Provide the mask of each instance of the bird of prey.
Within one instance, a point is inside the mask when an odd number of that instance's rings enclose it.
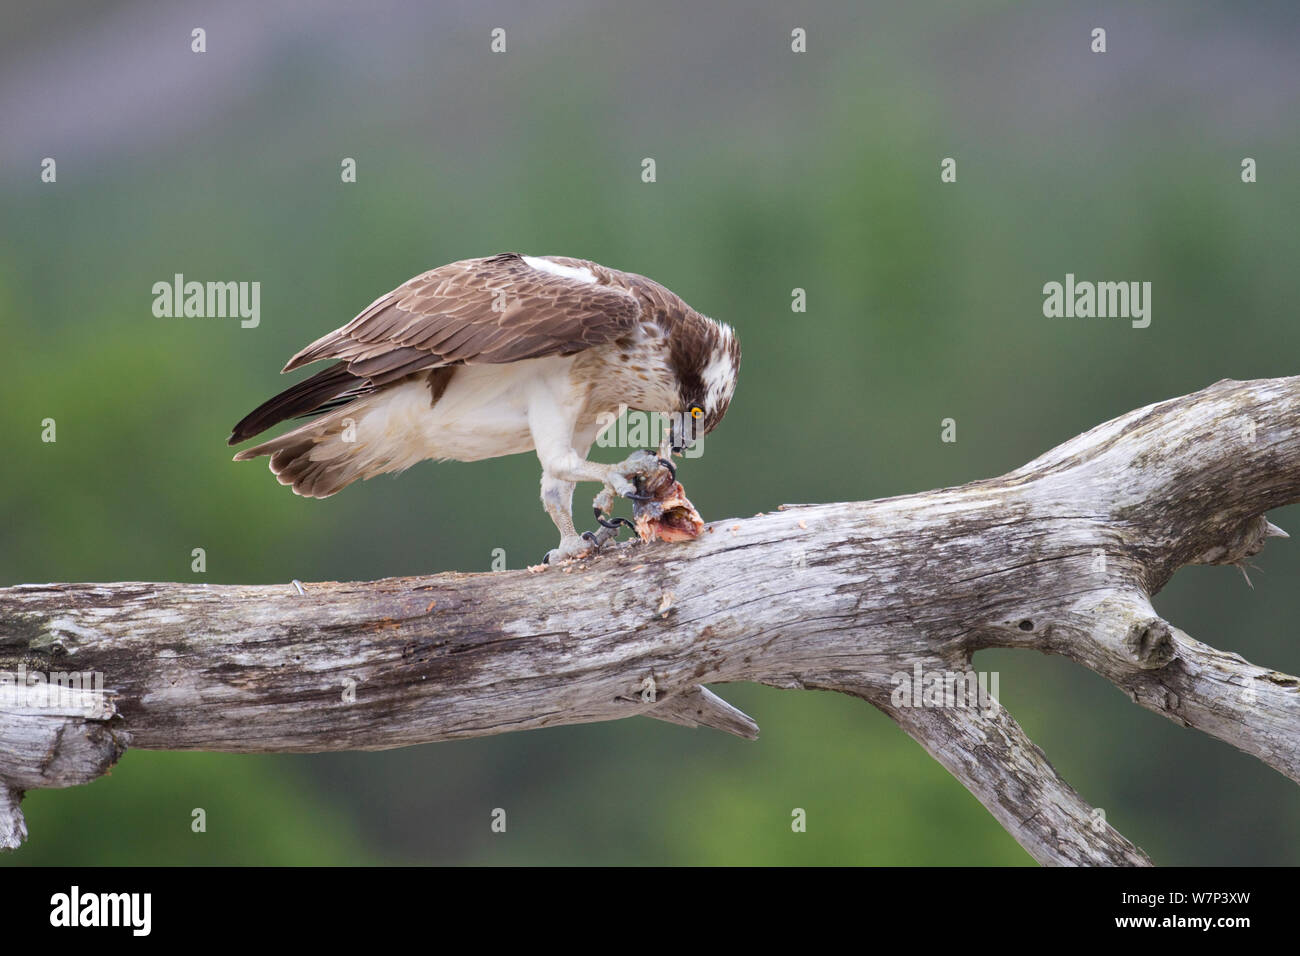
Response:
[[[636,482],[665,467],[672,473],[671,455],[710,432],[724,417],[736,387],[741,348],[732,328],[698,313],[672,291],[647,278],[576,258],[505,254],[450,263],[417,276],[377,299],[351,321],[293,355],[283,372],[328,359],[334,363],[262,404],[234,426],[228,444],[238,444],[288,418],[315,416],[309,423],[236,454],[235,461],[270,455],[270,470],[297,494],[324,499],[359,479],[403,470],[425,459],[472,461],[535,450],[542,466],[541,499],[562,538],[545,560],[565,560],[602,544],[623,519],[607,520],[615,495],[638,498]],[[586,459],[592,445],[622,407],[667,415],[669,424],[656,456],[639,450],[618,464],[600,464]],[[575,482],[601,482],[593,507],[604,537],[577,534],[571,510]]]

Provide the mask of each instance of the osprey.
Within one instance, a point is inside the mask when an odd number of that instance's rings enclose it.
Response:
[[[638,499],[637,482],[673,469],[670,456],[712,430],[724,417],[736,387],[741,349],[731,327],[701,315],[671,291],[650,279],[577,258],[507,254],[450,263],[415,277],[376,300],[349,323],[312,343],[288,360],[284,373],[324,359],[334,363],[267,401],[235,425],[228,444],[238,444],[291,417],[318,416],[303,426],[236,454],[237,461],[269,454],[271,471],[297,494],[324,499],[359,479],[403,470],[425,459],[472,461],[535,450],[542,465],[541,500],[561,535],[560,545],[545,556],[548,561],[569,558],[604,543],[625,519],[606,520],[615,494]],[[656,457],[640,450],[613,466],[586,460],[592,444],[623,407],[666,415],[670,423]],[[602,533],[578,535],[571,513],[575,482],[602,483],[593,505]]]

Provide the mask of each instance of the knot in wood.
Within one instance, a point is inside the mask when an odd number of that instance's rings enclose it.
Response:
[[[1131,624],[1124,638],[1124,644],[1137,664],[1144,669],[1156,669],[1166,666],[1176,655],[1176,647],[1171,626],[1158,616],[1142,621],[1138,621]]]

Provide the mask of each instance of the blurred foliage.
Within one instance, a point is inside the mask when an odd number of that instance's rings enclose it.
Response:
[[[582,256],[652,276],[738,330],[745,347],[741,386],[726,422],[682,475],[706,518],[751,514],[786,502],[868,499],[997,475],[1110,417],[1220,380],[1296,374],[1297,133],[1293,110],[1267,95],[1268,52],[1296,29],[1295,9],[1271,6],[1248,22],[1226,4],[1156,4],[1139,14],[1112,10],[1112,52],[1096,59],[1078,51],[1090,23],[1062,4],[948,6],[812,4],[798,14],[812,38],[809,54],[788,53],[789,17],[771,4],[672,4],[557,15],[500,3],[465,9],[384,5],[372,22],[327,3],[308,29],[301,10],[212,25],[209,51],[166,74],[178,87],[220,90],[198,104],[115,99],[110,77],[80,75],[66,37],[31,15],[1,47],[13,78],[48,61],[73,78],[43,88],[50,117],[93,111],[117,121],[57,135],[58,185],[36,179],[48,141],[19,125],[23,161],[0,179],[0,316],[8,349],[0,416],[8,456],[0,473],[0,582],[147,580],[273,582],[487,569],[495,547],[520,568],[554,545],[532,457],[420,466],[319,501],[295,498],[258,464],[232,464],[228,426],[284,383],[275,373],[288,355],[411,275],[447,261],[509,250]],[[264,757],[128,753],[110,777],[81,789],[28,795],[30,843],[3,863],[718,863],[1028,864],[1029,859],[962,787],[880,714],[850,698],[736,685],[721,690],[764,728],[757,744],[639,719],[375,753]],[[1001,672],[1001,699],[1082,795],[1162,864],[1300,862],[1300,799],[1293,785],[1250,758],[1141,710],[1096,676],[1055,658],[986,651],[976,665]],[[1293,674],[1300,669],[1293,624],[1300,549],[1276,541],[1257,560],[1252,591],[1232,568],[1187,568],[1156,601],[1162,613],[1200,639]],[[1153,324],[1043,318],[1041,286],[1065,276],[1153,282]],[[150,286],[180,271],[188,278],[262,282],[262,325],[245,330],[233,319],[154,319]],[[128,2],[85,28],[126,61],[151,62],[158,6]],[[1231,102],[1182,96],[1207,71],[1257,90],[1247,117]],[[236,25],[258,33],[257,56],[231,50]],[[488,55],[487,30],[507,23],[511,52]],[[1220,62],[1187,57],[1225,30]],[[1259,157],[1261,182],[1239,182],[1240,156]],[[958,158],[958,183],[939,184],[941,157]],[[358,159],[358,183],[339,183],[341,157]],[[657,158],[658,183],[640,182],[641,157]],[[489,832],[494,807],[508,810],[507,834]],[[808,833],[791,833],[792,808],[808,810]],[[207,549],[207,574],[190,572],[192,548]],[[207,833],[190,833],[192,808],[207,809]],[[807,289],[808,312],[790,312],[792,288]],[[42,419],[57,420],[57,444],[40,442]],[[940,420],[952,416],[959,441],[940,442]],[[1272,517],[1295,532],[1300,520],[1291,508]]]

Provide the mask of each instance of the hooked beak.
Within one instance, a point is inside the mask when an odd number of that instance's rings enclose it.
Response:
[[[670,423],[668,430],[664,435],[659,448],[659,457],[666,459],[672,454],[682,455],[685,447],[676,415],[669,417]]]

